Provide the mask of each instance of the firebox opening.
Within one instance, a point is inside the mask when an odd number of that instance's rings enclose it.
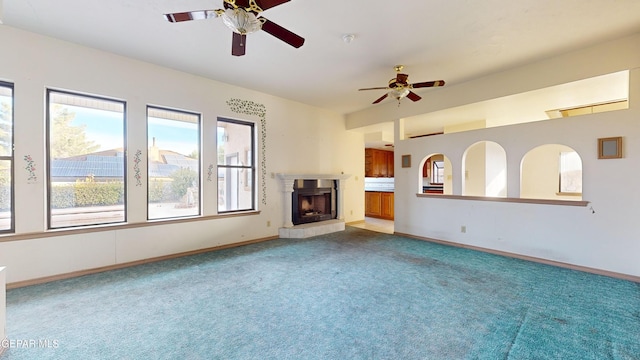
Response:
[[[296,181],[292,198],[292,219],[294,225],[327,220],[336,219],[336,192],[335,181],[311,181],[306,180],[302,181]]]
[[[300,195],[300,212],[302,216],[306,216],[322,214],[330,213],[330,206],[328,209],[326,205],[330,205],[330,198],[328,199],[326,198],[331,196],[329,194],[322,195]]]

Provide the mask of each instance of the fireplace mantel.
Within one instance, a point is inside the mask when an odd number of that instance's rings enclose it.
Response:
[[[293,181],[297,179],[314,180],[318,179],[339,180],[346,180],[352,175],[348,174],[298,174],[278,173],[277,176],[284,181],[288,180]]]
[[[342,224],[342,229],[344,229],[344,181],[352,175],[346,174],[335,174],[285,173],[276,174],[282,183],[284,215],[283,220],[283,227],[280,232],[280,237],[295,237],[286,235],[293,233],[288,229],[295,229],[294,225],[292,221],[292,197],[294,190],[294,182],[299,179],[306,180],[335,180],[337,187],[337,204],[336,213],[337,221]],[[299,225],[301,228],[308,229],[315,225],[310,224],[304,224],[304,226]],[[318,231],[312,231],[312,235],[319,235]],[[322,223],[318,223],[315,227],[322,226]],[[330,228],[336,229],[335,225]]]

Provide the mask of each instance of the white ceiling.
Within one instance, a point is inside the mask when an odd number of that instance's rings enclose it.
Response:
[[[393,65],[404,64],[411,82],[445,79],[450,86],[497,71],[640,31],[640,0],[438,0],[359,0],[295,0],[264,11],[263,16],[305,38],[305,44],[297,50],[262,31],[248,36],[246,55],[238,58],[231,55],[231,33],[219,19],[174,23],[167,22],[162,15],[171,12],[222,8],[222,0],[0,0],[0,15],[5,26],[11,26],[179,70],[346,114],[371,106],[371,102],[383,94],[383,90],[358,92],[357,88],[383,86],[394,76]],[[344,43],[341,36],[348,33],[356,35],[352,43]],[[418,89],[416,93],[426,96],[437,89]]]

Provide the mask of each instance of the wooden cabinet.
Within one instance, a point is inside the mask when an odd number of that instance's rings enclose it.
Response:
[[[381,192],[365,192],[365,216],[381,216]]]
[[[387,159],[386,152],[384,151],[372,149],[373,151],[373,177],[388,177],[387,164]]]
[[[394,192],[376,192],[366,191],[365,194],[365,216],[372,217],[394,220]]]
[[[373,152],[369,150],[372,150],[370,149],[365,149],[365,177],[373,177]]]
[[[393,219],[394,217],[394,193],[387,192],[383,192],[382,194],[381,192],[381,217],[387,219]]]
[[[425,163],[423,167],[423,178],[429,178],[430,176],[431,158],[429,158]]]
[[[367,148],[365,151],[365,177],[394,177],[394,168],[393,170],[394,162],[394,152],[376,149]]]

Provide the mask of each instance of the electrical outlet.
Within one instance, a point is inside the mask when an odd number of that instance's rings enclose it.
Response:
[[[267,227],[270,227],[271,226],[271,222],[269,221],[267,221]]]
[[[462,225],[460,229],[461,233],[466,233],[466,226],[464,225]]]

